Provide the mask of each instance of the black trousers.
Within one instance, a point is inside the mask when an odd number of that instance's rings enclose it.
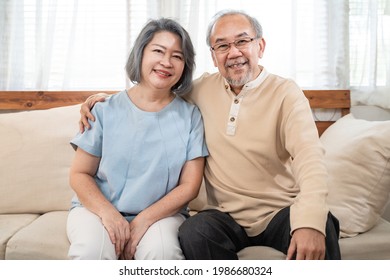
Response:
[[[233,260],[238,259],[237,252],[246,247],[259,245],[271,247],[286,254],[291,240],[290,231],[290,208],[288,207],[278,212],[266,228],[260,235],[253,237],[248,237],[244,229],[228,214],[215,210],[209,210],[203,211],[189,218],[183,223],[179,229],[179,238],[182,249],[186,259],[199,260]],[[339,234],[339,221],[329,212],[326,227],[326,248],[325,259],[341,259],[341,256],[338,242]]]

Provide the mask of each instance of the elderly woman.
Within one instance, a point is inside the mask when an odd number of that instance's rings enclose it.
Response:
[[[76,151],[70,172],[70,184],[76,194],[72,201],[67,227],[68,236],[71,243],[68,257],[76,259],[184,259],[178,240],[178,228],[188,216],[186,204],[197,196],[203,175],[204,159],[208,154],[204,141],[204,130],[200,112],[195,106],[184,101],[180,96],[191,91],[195,52],[188,33],[175,21],[168,19],[160,19],[148,22],[137,38],[127,61],[126,68],[127,73],[134,86],[110,97],[106,101],[96,104],[92,112],[95,117],[90,129],[77,135],[71,142]]]

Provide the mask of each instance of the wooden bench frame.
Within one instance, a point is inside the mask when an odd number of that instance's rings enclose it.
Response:
[[[79,104],[85,101],[87,97],[93,94],[101,92],[109,93],[111,94],[119,91],[115,91],[109,90],[107,91],[0,91],[0,110],[31,110],[46,109],[71,105]],[[350,112],[350,90],[303,90],[310,103],[311,108],[316,109],[320,108],[327,109],[340,109],[342,117]],[[324,130],[331,125],[335,121],[316,121],[316,123],[320,136]]]

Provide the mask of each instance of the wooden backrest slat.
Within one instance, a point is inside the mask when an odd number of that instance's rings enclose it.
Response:
[[[350,90],[304,90],[304,93],[308,99],[310,104],[311,108],[318,108],[339,109],[350,109]]]
[[[87,97],[93,94],[103,92],[110,93],[114,93],[119,91],[0,91],[0,110],[30,110],[47,109],[57,107],[67,106],[72,105],[79,104],[85,101]]]
[[[308,98],[310,105],[312,109],[339,109],[342,117],[350,113],[351,102],[350,99],[350,90],[304,90],[304,95]],[[320,136],[330,125],[331,125],[335,122],[333,121],[316,121],[316,125]]]
[[[89,95],[101,92],[110,93],[115,93],[119,91],[109,90],[107,91],[0,91],[0,110],[29,110],[46,109],[79,104],[85,101]],[[341,115],[344,116],[350,112],[350,90],[303,90],[304,93],[309,101],[311,108],[337,109],[341,110]],[[320,135],[335,121],[315,121]]]

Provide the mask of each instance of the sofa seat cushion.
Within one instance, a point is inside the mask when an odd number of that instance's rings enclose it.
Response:
[[[35,214],[4,214],[0,216],[0,259],[5,259],[5,254],[7,243],[14,234],[24,227],[25,227],[38,218],[39,215]]]
[[[344,260],[390,260],[390,223],[387,221],[381,218],[375,226],[371,230],[353,237],[341,238],[339,242],[341,253],[341,258]],[[238,254],[240,260],[284,260],[287,256],[271,247],[257,246],[253,246],[242,249]]]
[[[284,260],[286,259],[286,255],[279,251],[270,247],[262,246],[250,246],[252,247],[247,247],[238,252],[238,256],[240,260]]]
[[[61,259],[68,259],[67,255],[69,247],[69,243],[66,232],[66,227],[68,211],[55,211],[44,214],[40,216],[30,224],[19,231],[8,241],[5,257],[5,259],[12,259],[23,260],[34,259],[38,260]]]
[[[381,218],[375,226],[370,230],[362,234],[357,235],[352,238],[341,238],[339,242],[341,250],[342,259],[353,260],[390,260],[390,223],[387,221]]]

